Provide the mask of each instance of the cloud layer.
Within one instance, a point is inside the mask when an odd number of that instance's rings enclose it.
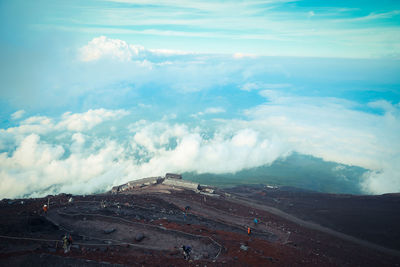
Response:
[[[400,192],[399,162],[400,106],[381,101],[368,104],[374,108],[381,109],[382,114],[373,114],[355,110],[355,103],[338,99],[285,96],[278,94],[263,104],[246,111],[246,119],[214,120],[214,127],[201,123],[195,127],[174,121],[131,121],[128,110],[92,110],[77,114],[67,113],[58,118],[32,117],[20,122],[18,126],[0,130],[1,135],[0,174],[1,180],[0,197],[37,196],[53,193],[67,192],[84,194],[106,190],[113,186],[133,179],[173,172],[222,173],[230,173],[271,163],[280,157],[284,157],[295,151],[344,164],[360,166],[372,170],[364,175],[363,189],[368,193]],[[112,132],[119,132],[113,138]]]
[[[360,186],[368,193],[400,192],[400,143],[400,111],[398,88],[398,61],[288,58],[198,54],[149,49],[120,40],[101,36],[93,39],[78,50],[78,59],[70,67],[76,71],[63,74],[62,80],[45,72],[52,82],[38,85],[36,89],[43,96],[38,102],[43,111],[52,105],[62,107],[60,112],[37,113],[27,110],[28,105],[13,109],[3,121],[0,131],[0,197],[35,196],[64,192],[83,194],[107,190],[112,186],[131,180],[171,172],[230,173],[268,164],[293,152],[311,155],[339,163],[360,166],[369,170]],[[19,92],[22,99],[30,98]]]

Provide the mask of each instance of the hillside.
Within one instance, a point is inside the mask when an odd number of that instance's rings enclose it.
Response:
[[[253,266],[391,266],[400,263],[400,254],[396,243],[387,243],[372,239],[339,231],[342,226],[337,225],[335,220],[331,221],[331,225],[323,226],[318,212],[305,208],[299,209],[304,216],[293,211],[302,198],[291,198],[290,202],[294,205],[289,209],[254,196],[260,192],[270,195],[270,199],[283,199],[286,193],[281,190],[269,191],[262,188],[242,186],[231,189],[223,189],[197,186],[193,183],[171,178],[169,184],[164,183],[165,178],[156,177],[142,182],[134,181],[118,187],[107,193],[83,196],[63,194],[40,199],[19,199],[11,200],[3,199],[0,203],[0,248],[0,264],[4,266],[40,266],[44,265],[75,266]],[[69,252],[63,253],[61,237],[66,233],[71,234],[74,241]],[[182,245],[191,246],[190,260],[184,260]],[[50,207],[46,215],[42,210],[43,203],[49,203]],[[368,224],[364,217],[355,217],[359,224]],[[353,196],[343,197],[341,205],[346,206],[346,199],[351,200]],[[394,212],[399,208],[399,196],[393,195],[397,200]],[[335,216],[339,216],[340,209],[332,211]],[[251,227],[251,235],[247,234],[247,227]],[[384,232],[394,229],[375,229]],[[258,224],[253,223],[254,218],[258,218]],[[379,198],[374,198],[376,202],[383,201]],[[373,212],[373,205],[368,205]],[[363,211],[368,212],[368,206]],[[383,223],[376,226],[383,227]],[[381,213],[385,216],[391,214]],[[361,227],[360,231],[367,229]]]

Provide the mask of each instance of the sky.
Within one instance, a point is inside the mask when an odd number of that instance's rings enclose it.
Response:
[[[107,190],[113,186],[138,178],[162,175],[167,172],[231,173],[270,164],[293,153],[309,155],[349,166],[357,166],[367,169],[359,186],[367,195],[400,191],[400,3],[396,1],[314,1],[310,0],[196,1],[143,1],[127,0],[49,1],[0,0],[0,198],[39,196],[63,192],[85,194]]]

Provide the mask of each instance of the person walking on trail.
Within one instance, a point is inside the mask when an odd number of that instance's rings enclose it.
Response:
[[[191,247],[189,246],[182,245],[184,246],[182,246],[184,257],[185,260],[189,260],[190,258]]]
[[[45,204],[43,207],[43,211],[46,216],[48,210],[48,206]]]
[[[67,234],[65,234],[62,239],[63,243],[64,254],[65,253],[69,252],[68,251],[68,241]]]
[[[256,226],[258,223],[258,219],[256,218],[255,217],[253,221]]]
[[[71,234],[69,234],[68,237],[68,243],[67,241],[68,245],[68,249],[69,251],[72,245],[73,241]]]
[[[64,253],[68,253],[69,252],[73,241],[71,235],[66,233],[63,237],[63,245]]]
[[[252,234],[251,233],[251,228],[249,227],[248,226],[247,231],[248,235]]]

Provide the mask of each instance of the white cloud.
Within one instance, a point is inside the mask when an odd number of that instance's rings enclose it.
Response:
[[[270,90],[283,89],[292,87],[292,85],[287,83],[279,83],[273,84],[257,82],[248,82],[246,83],[240,87],[241,90],[246,91],[264,90]]]
[[[111,39],[104,36],[100,36],[91,40],[87,45],[83,46],[80,50],[81,61],[94,61],[103,58],[108,58],[115,59],[121,61],[129,61],[133,58],[139,57],[145,50],[142,46],[132,45],[129,44],[124,41],[117,39]]]
[[[249,91],[249,92],[251,91],[260,89],[260,85],[259,83],[249,82],[250,83],[245,83],[240,89],[245,91]]]
[[[9,134],[13,134],[17,136],[31,133],[42,134],[42,135],[54,131],[87,131],[100,124],[106,121],[119,119],[129,114],[129,112],[125,110],[91,109],[83,113],[75,113],[67,112],[63,114],[61,118],[56,122],[51,118],[44,116],[32,116],[22,121],[19,126],[6,129],[0,129],[0,132],[5,132]]]
[[[59,128],[65,128],[71,131],[83,131],[92,129],[95,126],[105,121],[120,118],[129,114],[129,112],[122,110],[114,110],[98,109],[90,110],[84,113],[77,113],[73,114],[69,112],[63,114],[62,119],[57,126]]]
[[[380,19],[385,19],[394,17],[399,15],[400,14],[400,10],[393,10],[391,11],[379,13],[371,13],[368,15],[361,17],[347,19],[346,18],[347,22],[354,21],[366,21]]]
[[[195,117],[202,116],[208,114],[214,114],[223,113],[227,111],[223,108],[221,107],[210,107],[208,108],[207,108],[203,111],[199,112],[195,114],[190,115],[193,117]]]
[[[257,56],[256,54],[244,53],[236,52],[238,53],[234,53],[233,56],[234,59],[252,58],[256,58]]]
[[[367,175],[363,187],[366,192],[377,193],[400,191],[400,178],[398,174],[400,163],[400,143],[396,140],[400,140],[400,106],[391,104],[385,101],[371,103],[368,105],[385,109],[384,115],[373,114],[355,110],[354,108],[361,108],[358,104],[339,99],[329,98],[284,96],[272,91],[265,94],[271,102],[248,110],[247,114],[250,118],[248,122],[243,122],[246,127],[251,127],[266,132],[279,135],[292,150],[300,153],[313,155],[329,161],[358,166],[373,170]]]
[[[99,37],[95,37],[84,46],[79,49],[79,54],[81,61],[87,62],[94,61],[102,59],[109,59],[124,62],[132,61],[137,60],[141,60],[142,64],[149,64],[152,56],[164,56],[187,55],[191,54],[188,52],[166,49],[147,49],[140,45],[130,44],[122,40],[118,39],[107,38],[106,36],[101,36]],[[171,62],[161,62],[160,64],[171,64]]]
[[[225,111],[225,109],[221,107],[209,107],[211,108],[207,108],[204,112],[206,114],[211,114],[224,113]]]
[[[372,170],[365,174],[363,185],[365,192],[378,193],[400,191],[400,153],[400,106],[383,101],[370,103],[369,107],[385,110],[383,115],[361,112],[359,104],[335,98],[300,97],[276,94],[268,103],[246,110],[247,119],[215,121],[211,131],[207,125],[191,127],[185,124],[166,121],[151,122],[143,120],[131,123],[123,130],[118,123],[111,123],[120,136],[112,138],[108,135],[109,127],[93,127],[106,121],[119,118],[128,112],[120,110],[90,110],[84,113],[66,113],[60,120],[35,116],[22,121],[19,126],[8,129],[0,130],[2,135],[6,135],[9,152],[0,153],[0,197],[15,197],[24,195],[37,196],[62,192],[81,193],[89,193],[109,189],[113,185],[120,184],[130,180],[172,172],[227,173],[268,164],[295,151],[344,164],[360,166]],[[43,127],[35,133],[30,133],[26,130],[27,126]],[[215,108],[207,110],[212,113],[223,110]],[[97,131],[106,131],[102,135]]]
[[[274,147],[274,142],[262,137],[255,131],[251,129],[245,129],[228,131],[224,128],[216,132],[213,138],[204,137],[200,128],[190,128],[183,124],[171,124],[167,122],[150,123],[142,121],[129,126],[133,132],[131,137],[127,136],[120,139],[111,140],[97,136],[91,138],[74,130],[65,132],[62,141],[51,141],[46,137],[61,133],[56,125],[42,138],[37,134],[31,134],[27,135],[17,131],[24,138],[15,140],[15,150],[10,154],[1,152],[0,159],[1,179],[6,181],[0,185],[0,197],[13,197],[25,195],[40,196],[51,193],[67,192],[78,193],[88,193],[108,189],[113,185],[143,177],[162,174],[169,171],[181,172],[185,171],[210,172],[233,172],[250,167],[271,162],[279,156],[287,153],[286,149],[282,150],[281,146]],[[74,117],[75,113],[68,116]]]
[[[26,112],[23,110],[19,110],[15,112],[11,115],[11,117],[14,121],[15,120],[22,118]]]
[[[184,125],[150,124],[135,134],[133,142],[145,149],[150,160],[144,163],[140,167],[142,172],[146,170],[161,173],[169,170],[178,172],[193,171],[200,173],[210,172],[217,173],[235,172],[244,169],[270,163],[278,157],[286,154],[290,152],[287,147],[278,145],[268,138],[262,137],[255,131],[251,129],[245,129],[229,131],[227,133],[225,129],[219,129],[215,134],[213,138],[206,138],[202,136],[200,129],[190,129]],[[171,138],[176,141],[176,146],[172,149],[166,149],[166,145]],[[154,127],[159,128],[156,131]]]
[[[26,119],[21,122],[19,126],[15,127],[11,127],[5,130],[1,129],[0,128],[0,132],[5,132],[5,133],[17,136],[17,137],[21,135],[33,133],[39,134],[43,134],[47,133],[52,130],[54,126],[53,121],[49,118],[45,116],[34,116]]]
[[[144,108],[148,109],[152,107],[152,105],[150,104],[138,103],[138,105],[140,108]]]

